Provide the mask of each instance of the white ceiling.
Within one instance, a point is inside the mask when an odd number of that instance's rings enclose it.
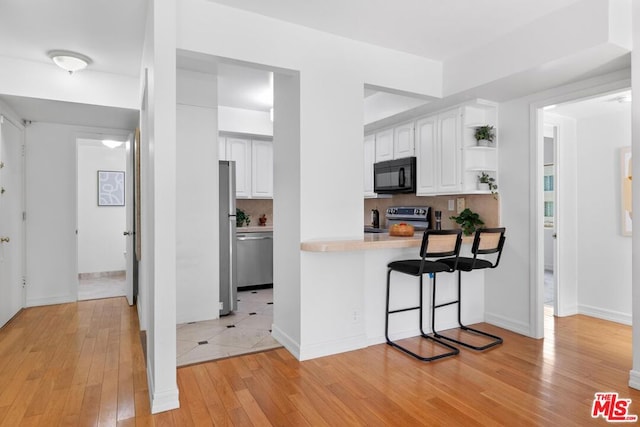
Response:
[[[0,56],[4,56],[42,62],[50,61],[47,55],[48,51],[57,49],[70,50],[89,56],[93,61],[90,69],[106,72],[138,77],[140,71],[147,1],[143,0],[0,0]]]
[[[209,0],[217,3],[267,16],[349,38],[438,60],[444,60],[485,44],[543,16],[574,3],[580,0],[378,0]]]
[[[544,111],[547,112],[577,119],[584,119],[597,116],[613,114],[631,114],[631,90],[627,91],[612,93],[583,100],[558,105],[553,108],[548,108]]]
[[[232,7],[238,8],[353,39],[439,60],[444,60],[485,44],[521,26],[580,0],[307,0],[208,0]],[[48,63],[47,50],[58,49],[77,51],[92,58],[91,70],[133,76],[139,76],[144,34],[147,0],[0,0],[0,56]],[[226,106],[267,111],[273,102],[265,94],[269,89],[269,72],[228,64],[219,64],[219,103]],[[125,110],[109,113],[107,108],[86,106],[86,113],[81,112],[82,104],[60,103],[60,108],[52,101],[42,101],[4,96],[5,100],[25,118],[44,121],[58,120],[69,114],[86,119],[97,126],[106,126],[120,119],[127,125],[137,119],[137,113]],[[65,121],[78,121],[67,116]],[[399,105],[406,100],[396,100]],[[379,92],[373,89],[369,95]],[[90,116],[89,111],[99,116]]]

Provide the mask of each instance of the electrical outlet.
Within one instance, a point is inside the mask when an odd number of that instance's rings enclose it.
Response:
[[[455,208],[455,204],[453,199],[449,199],[448,202],[448,211],[454,211]]]
[[[219,304],[219,310],[223,310],[224,306],[223,307],[223,302],[220,301]]]
[[[352,318],[353,322],[357,322],[360,321],[360,312],[357,310],[355,310],[354,309]]]
[[[462,198],[457,198],[457,203],[456,210],[459,215],[465,208],[465,199],[461,197]]]

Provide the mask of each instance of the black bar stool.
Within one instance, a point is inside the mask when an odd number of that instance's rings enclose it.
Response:
[[[386,296],[386,306],[385,335],[387,344],[400,350],[422,361],[431,361],[458,354],[459,350],[455,347],[432,336],[426,334],[423,329],[423,275],[429,273],[433,274],[433,284],[434,290],[436,285],[436,275],[440,272],[454,272],[462,240],[461,230],[428,230],[424,232],[420,252],[420,259],[395,261],[388,264]],[[430,356],[420,355],[392,341],[388,336],[389,315],[419,309],[419,324],[422,337],[429,340],[446,349],[444,352]],[[419,277],[419,304],[416,306],[392,310],[389,309],[390,291],[390,278],[393,271]],[[453,267],[441,262],[430,261],[426,258],[438,258],[445,256],[453,260]]]
[[[436,297],[436,290],[434,285],[433,294],[432,323],[432,330],[435,337],[448,340],[464,346],[474,350],[481,351],[495,346],[503,342],[501,337],[463,325],[461,321],[461,272],[481,269],[496,268],[499,263],[505,239],[505,227],[501,228],[490,228],[480,229],[476,231],[472,247],[473,258],[465,257],[452,257],[444,259],[440,259],[437,261],[447,265],[453,270],[458,270],[458,299],[453,301],[448,302],[435,305]],[[448,306],[456,303],[458,307],[457,316],[459,328],[463,331],[490,338],[490,342],[484,345],[474,345],[446,336],[439,334],[435,329],[435,312],[437,308]],[[481,258],[477,258],[478,255],[485,255],[488,254],[497,254],[494,262]]]

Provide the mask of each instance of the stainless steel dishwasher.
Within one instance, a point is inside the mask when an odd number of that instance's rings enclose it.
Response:
[[[238,288],[252,286],[264,285],[273,283],[273,232],[266,232],[244,233],[239,230],[237,232],[237,274]]]

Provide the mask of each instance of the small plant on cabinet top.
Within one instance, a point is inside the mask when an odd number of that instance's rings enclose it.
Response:
[[[475,139],[479,143],[482,141],[486,141],[489,143],[493,142],[495,137],[494,126],[489,125],[482,126],[476,127],[474,135]]]
[[[451,216],[450,219],[454,221],[461,226],[462,231],[465,236],[469,236],[473,234],[481,226],[485,223],[480,219],[479,214],[475,213],[468,208],[466,208],[457,216]]]
[[[250,223],[250,217],[241,209],[237,208],[236,211],[236,223],[237,227],[242,227],[244,223],[248,227]]]
[[[496,183],[495,182],[495,178],[483,171],[483,172],[480,173],[482,174],[477,176],[478,180],[478,183],[482,184],[486,184],[491,192],[491,193],[495,195],[498,187]]]

